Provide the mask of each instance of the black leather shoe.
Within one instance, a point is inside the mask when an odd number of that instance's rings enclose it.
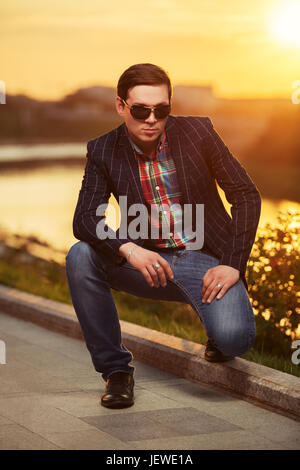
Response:
[[[233,356],[227,356],[225,355],[214,346],[210,340],[208,340],[206,345],[205,354],[205,359],[210,362],[225,362],[230,360],[234,358]]]
[[[116,372],[108,377],[105,390],[101,397],[101,405],[110,408],[124,408],[133,405],[134,401],[134,380],[132,375],[128,373],[124,372]]]

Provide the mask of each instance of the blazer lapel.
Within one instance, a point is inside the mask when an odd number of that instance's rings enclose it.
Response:
[[[120,159],[122,163],[122,169],[123,177],[130,182],[130,186],[131,192],[134,197],[134,203],[144,203],[143,193],[140,179],[138,162],[134,156],[134,152],[126,134],[125,129],[125,124],[122,125],[120,138],[119,143],[120,148],[118,152]]]

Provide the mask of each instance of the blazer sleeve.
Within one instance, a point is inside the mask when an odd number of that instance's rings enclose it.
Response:
[[[231,210],[230,235],[225,242],[223,253],[220,260],[220,264],[228,265],[238,269],[241,273],[245,272],[247,263],[255,238],[260,216],[261,208],[261,197],[259,192],[255,185],[245,170],[239,162],[231,153],[214,128],[211,119],[207,118],[205,123],[207,132],[205,138],[205,145],[206,153],[210,167],[219,185],[223,189],[229,203],[232,204]]]
[[[96,215],[97,209],[100,204],[104,204],[103,209],[108,206],[111,190],[108,177],[107,177],[104,165],[95,163],[92,152],[94,145],[93,141],[89,141],[87,145],[87,160],[81,187],[73,219],[73,233],[75,237],[80,240],[85,241],[91,245],[96,250],[104,251],[113,259],[115,263],[120,263],[125,262],[125,258],[119,254],[119,249],[121,245],[132,240],[124,238],[119,239],[118,232],[113,230],[106,225],[107,236],[104,240],[97,236],[97,224],[100,223],[104,224],[105,216]]]

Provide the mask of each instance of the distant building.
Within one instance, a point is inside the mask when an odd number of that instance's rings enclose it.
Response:
[[[182,112],[186,112],[192,114],[202,114],[204,110],[207,111],[207,110],[211,111],[215,109],[218,103],[218,99],[214,95],[212,86],[190,86],[178,85],[173,87],[173,95],[174,109],[178,109]]]

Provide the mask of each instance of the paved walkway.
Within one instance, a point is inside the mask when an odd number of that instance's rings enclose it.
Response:
[[[135,406],[122,410],[109,410],[99,405],[99,397],[106,384],[93,368],[88,351],[82,341],[70,338],[5,314],[0,314],[0,339],[6,343],[6,365],[0,365],[0,449],[108,449],[112,450],[153,449],[176,450],[227,449],[300,449],[300,424],[294,420],[269,411],[204,385],[194,383],[138,362],[134,363],[136,369]]]

